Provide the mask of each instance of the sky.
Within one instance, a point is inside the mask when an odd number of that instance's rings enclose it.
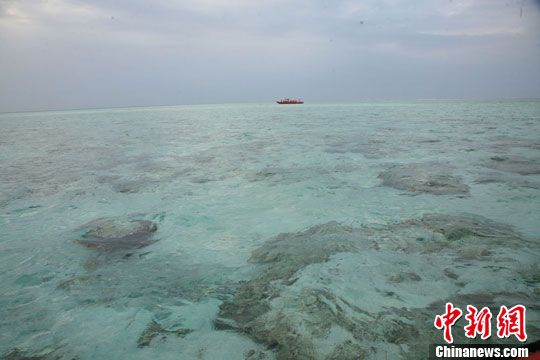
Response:
[[[240,102],[270,102],[284,97],[301,98],[306,101],[449,98],[540,98],[540,0],[177,0],[0,0],[0,112],[158,105]]]

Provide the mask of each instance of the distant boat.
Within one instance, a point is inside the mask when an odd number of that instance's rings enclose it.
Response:
[[[286,98],[279,101],[275,101],[279,104],[303,104],[303,101],[299,100],[301,99],[296,100],[292,100],[288,98]]]

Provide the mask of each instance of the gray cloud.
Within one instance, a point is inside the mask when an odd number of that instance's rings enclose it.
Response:
[[[0,111],[237,101],[270,101],[281,96],[295,96],[313,100],[336,99],[471,97],[540,97],[540,44],[537,36],[540,32],[540,1],[524,0],[460,0],[420,1],[388,0],[349,1],[215,0],[154,1],[52,0],[0,0]]]

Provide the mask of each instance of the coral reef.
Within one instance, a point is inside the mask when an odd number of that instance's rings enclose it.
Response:
[[[422,193],[436,195],[466,195],[470,192],[468,185],[462,183],[460,178],[450,173],[448,165],[435,163],[428,163],[424,164],[416,164],[396,165],[381,173],[377,176],[382,180],[382,185],[418,194]]]
[[[534,256],[526,257],[527,263],[522,265],[511,258],[511,251],[523,251],[520,255],[537,252],[538,244],[526,240],[510,226],[476,216],[456,216],[428,214],[420,218],[387,225],[372,225],[355,228],[334,222],[318,225],[298,233],[286,233],[273,237],[254,250],[250,260],[259,270],[252,280],[241,282],[233,299],[222,304],[214,324],[217,330],[234,330],[248,335],[254,340],[275,351],[277,359],[349,359],[394,358],[412,359],[427,358],[427,344],[442,342],[441,332],[433,327],[433,316],[443,312],[445,302],[451,301],[465,309],[466,305],[491,306],[496,314],[495,305],[520,303],[534,310],[538,296],[533,289],[538,286],[538,278],[524,270],[537,262]],[[531,318],[527,326],[532,339],[539,336],[538,318]],[[474,341],[456,330],[455,339],[469,344]],[[489,342],[499,342],[496,337]],[[504,289],[511,286],[512,292]]]
[[[76,230],[82,232],[81,239],[76,240],[77,243],[101,252],[109,252],[117,250],[125,250],[138,249],[149,245],[156,242],[150,239],[157,228],[156,224],[151,221],[138,219],[137,215],[128,217],[121,217],[103,218],[97,219],[84,225]]]

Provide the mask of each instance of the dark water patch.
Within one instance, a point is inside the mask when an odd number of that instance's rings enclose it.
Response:
[[[326,147],[325,152],[330,153],[335,153],[339,154],[346,153],[361,154],[368,159],[379,159],[386,158],[394,154],[399,150],[407,151],[409,150],[394,142],[388,141],[388,135],[395,136],[395,129],[382,129],[381,132],[375,133],[371,133],[368,135],[350,134],[342,135],[337,137],[333,136],[327,137],[326,142]]]
[[[42,207],[43,206],[37,205],[34,205],[23,208],[16,209],[7,213],[11,215],[13,214],[15,215],[18,214],[23,214],[31,212]]]
[[[412,271],[409,271],[405,272],[401,272],[392,276],[388,278],[388,282],[391,283],[400,283],[406,281],[421,281],[422,279],[419,275]]]
[[[210,182],[216,181],[216,180],[209,178],[194,178],[193,180],[192,178],[192,183],[199,184],[204,184]]]
[[[441,145],[444,141],[435,137],[426,136],[420,137],[405,135],[401,137],[399,142],[387,140],[397,136],[397,129],[381,129],[381,131],[367,135],[345,135],[338,138],[328,137],[325,152],[341,154],[346,153],[357,153],[361,154],[368,159],[374,159],[393,158],[397,154],[401,154],[410,153],[420,147],[430,151],[444,152],[444,146]]]
[[[165,328],[160,324],[153,319],[147,326],[145,330],[141,334],[138,339],[137,342],[138,347],[144,347],[149,346],[154,338],[158,337],[161,342],[166,341],[167,337],[171,335],[175,335],[177,337],[183,338],[194,331],[193,329],[185,328],[181,328],[169,329]]]
[[[447,195],[469,195],[469,186],[461,182],[461,178],[452,174],[448,165],[436,163],[425,163],[423,164],[416,164],[396,165],[389,169],[379,174],[379,177],[382,181],[382,185],[418,194]]]
[[[276,168],[267,168],[253,174],[250,178],[250,181],[254,182],[263,181],[282,181],[286,178],[294,177],[295,173],[299,173],[298,169]]]
[[[328,145],[324,152],[331,153],[339,154],[350,153],[357,153],[362,154],[365,158],[370,159],[379,159],[389,157],[392,152],[392,148],[387,148],[388,144],[383,141],[364,139],[359,140],[361,141],[341,142],[337,143]]]
[[[210,166],[221,169],[224,172],[237,168],[239,163],[260,159],[259,156],[273,145],[270,142],[254,141],[243,143],[230,145],[214,146],[196,153],[175,158],[175,162],[194,169],[205,171]]]
[[[414,140],[417,143],[424,144],[439,143],[442,141],[438,139],[426,138],[419,138]]]
[[[499,156],[494,156],[489,159],[484,165],[486,167],[497,170],[522,175],[535,175],[540,174],[540,159],[532,159],[524,157],[512,156],[505,157]]]
[[[451,279],[456,280],[460,277],[454,272],[451,269],[447,268],[445,269],[444,270],[444,275]]]
[[[89,259],[84,265],[86,271],[82,274],[70,274],[58,282],[56,289],[61,294],[68,294],[74,307],[102,306],[111,307],[119,306],[123,308],[127,307],[142,308],[152,312],[159,311],[164,306],[182,306],[211,299],[227,301],[232,298],[239,285],[226,279],[233,270],[221,265],[195,264],[187,257],[175,256],[171,257],[167,256],[152,257],[135,254],[129,257],[121,256],[112,257],[108,254],[100,253],[98,257]]]
[[[292,184],[311,179],[317,171],[317,169],[311,168],[302,168],[268,167],[254,173],[248,173],[247,176],[248,181],[253,182],[267,182],[273,184]],[[318,175],[324,174],[327,170],[318,169],[322,171]]]
[[[310,181],[320,176],[328,180],[326,181],[322,180],[322,184],[329,184],[328,188],[339,188],[339,182],[343,179],[339,179],[334,175],[341,173],[348,173],[359,170],[356,166],[339,166],[339,165],[332,168],[315,166],[311,167],[295,167],[291,168],[283,167],[267,167],[255,172],[248,172],[246,175],[247,180],[251,182],[265,182],[274,185],[293,184],[305,181]]]
[[[508,151],[514,148],[524,148],[534,150],[540,150],[540,142],[538,139],[522,138],[493,138],[489,139],[492,143],[492,148],[499,150]]]
[[[39,191],[28,186],[20,185],[22,183],[18,180],[17,183],[10,183],[12,184],[5,183],[0,194],[0,208],[5,207],[11,202],[16,200],[34,197],[37,193]],[[27,212],[32,210],[28,208],[23,208],[21,212]]]
[[[96,181],[101,184],[111,183],[116,181],[120,179],[121,177],[117,175],[107,175],[105,176],[99,176]]]
[[[147,192],[150,192],[156,189],[162,183],[173,180],[176,177],[170,173],[161,177],[153,173],[154,177],[144,176],[132,176],[128,179],[118,176],[105,177],[98,180],[98,183],[106,184],[110,186],[113,191],[120,193],[127,194]]]
[[[16,348],[5,354],[0,357],[0,360],[58,360],[62,359],[62,355],[56,355],[52,353],[47,353],[39,355],[35,354],[31,354],[30,352],[22,351]],[[75,360],[78,358],[71,358]]]
[[[174,219],[175,224],[180,226],[189,227],[197,226],[203,224],[207,226],[212,226],[212,227],[217,225],[215,219],[208,216],[202,215],[198,216],[190,215],[177,215]]]
[[[39,273],[26,274],[19,276],[14,282],[14,284],[24,287],[29,286],[37,286],[50,281],[55,277],[47,272],[37,272]]]
[[[135,216],[121,217],[101,218],[90,222],[75,230],[82,233],[81,238],[76,240],[76,242],[86,247],[102,252],[110,252],[120,250],[126,250],[139,249],[157,242],[151,238],[157,230],[157,226],[154,222],[147,220],[142,220]]]
[[[186,162],[179,162],[183,159],[170,156],[157,160],[149,159],[147,155],[130,157],[113,169],[108,169],[105,175],[98,176],[96,180],[97,184],[102,184],[110,186],[114,192],[130,194],[133,193],[152,192],[159,186],[176,181],[192,173],[197,171],[198,167],[188,166]],[[126,173],[132,176],[126,177]]]
[[[140,192],[141,185],[144,184],[148,184],[148,181],[129,181],[117,183],[112,186],[112,188],[115,192],[124,193],[135,193]]]
[[[251,349],[252,350],[247,351],[243,354],[244,356],[244,360],[264,360],[268,359],[268,358],[265,352]]]
[[[467,237],[484,238],[488,238],[497,239],[497,241],[513,240],[516,241],[522,239],[522,235],[515,231],[514,227],[504,224],[495,222],[480,216],[476,215],[468,217],[462,216],[457,216],[434,214],[426,214],[420,219],[407,220],[402,223],[408,225],[420,226],[442,234],[447,240],[452,241],[460,240]]]
[[[30,347],[28,339],[46,334],[50,334],[52,329],[57,325],[57,314],[50,307],[52,301],[44,300],[42,294],[49,289],[45,286],[39,290],[40,294],[36,293],[36,289],[26,286],[8,291],[4,291],[0,301],[0,320],[3,330],[0,343],[0,360],[4,356],[8,355],[13,351],[12,356],[30,357],[33,356],[44,356],[44,359],[50,359],[48,355],[57,349],[52,346],[45,348]]]
[[[502,172],[496,171],[492,171],[479,176],[475,181],[476,184],[502,184],[511,188],[517,188],[524,187],[522,188],[540,189],[540,181],[536,181],[532,178],[513,173]]]

